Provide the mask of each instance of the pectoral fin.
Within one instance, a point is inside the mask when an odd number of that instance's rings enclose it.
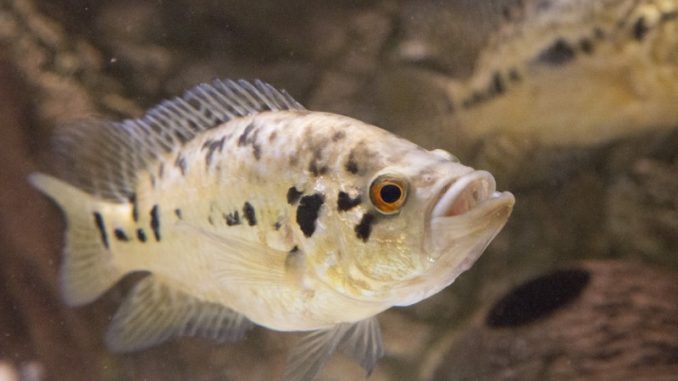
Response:
[[[381,331],[377,318],[373,317],[359,322],[352,325],[340,344],[339,350],[343,353],[350,356],[357,361],[367,372],[368,377],[373,370],[377,361],[384,355]]]
[[[259,242],[246,240],[234,234],[219,234],[186,222],[177,223],[177,231],[183,231],[191,235],[201,236],[201,254],[209,258],[214,267],[213,272],[220,280],[231,285],[262,285],[268,287],[283,284],[286,280],[285,263],[288,253],[271,248]]]
[[[209,338],[220,342],[237,340],[243,337],[246,331],[253,327],[253,323],[240,314],[222,305],[202,301],[164,283],[155,276],[150,275],[139,282],[116,313],[106,337],[107,346],[113,351],[124,352],[145,349],[177,336],[195,336]]]
[[[383,343],[377,318],[373,317],[356,323],[348,323],[340,324],[331,329],[312,332],[303,338],[296,348],[291,352],[283,377],[283,381],[308,381],[313,380],[334,352],[338,349],[354,358],[367,370],[367,375],[371,373],[378,359],[383,356]]]

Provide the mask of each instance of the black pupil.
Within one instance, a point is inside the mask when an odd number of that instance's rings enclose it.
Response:
[[[402,191],[397,185],[387,184],[380,189],[380,195],[382,200],[386,203],[392,203],[396,202],[400,199],[402,195]]]

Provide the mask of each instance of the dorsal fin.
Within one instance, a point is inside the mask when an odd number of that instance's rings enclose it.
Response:
[[[76,124],[60,129],[54,139],[60,172],[64,179],[86,192],[113,201],[126,201],[134,193],[139,172],[163,154],[171,152],[200,133],[235,118],[247,116],[266,111],[295,110],[304,110],[303,106],[284,91],[280,91],[268,84],[258,80],[252,84],[244,80],[216,80],[209,84],[200,84],[185,92],[182,96],[162,102],[137,119],[128,119],[118,123],[97,121]]]

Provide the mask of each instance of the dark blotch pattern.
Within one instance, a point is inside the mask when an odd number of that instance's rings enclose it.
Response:
[[[341,191],[338,194],[337,205],[338,211],[347,211],[357,206],[361,203],[361,199],[360,195],[355,198],[351,198],[348,193]]]
[[[254,143],[252,144],[253,154],[256,160],[259,160],[261,157],[261,148],[259,144]]]
[[[353,155],[349,155],[349,157],[346,163],[345,164],[345,168],[349,173],[353,174],[357,174],[359,170],[358,166],[354,159]]]
[[[126,242],[130,240],[129,238],[123,229],[119,228],[117,228],[114,230],[114,234],[117,240],[121,241]]]
[[[549,65],[559,65],[564,64],[574,59],[576,53],[574,49],[563,39],[558,39],[549,47],[545,50],[539,55],[538,60],[539,61]]]
[[[517,69],[514,68],[510,70],[508,75],[509,79],[513,82],[520,82],[521,78],[521,77]]]
[[[356,236],[363,241],[367,242],[371,234],[372,228],[372,224],[374,221],[374,215],[369,213],[365,213],[362,218],[359,224],[355,226]]]
[[[238,225],[241,223],[239,213],[238,211],[234,211],[234,212],[226,214],[224,214],[224,218],[227,225],[230,226]]]
[[[633,36],[636,40],[641,41],[642,41],[647,34],[649,30],[649,28],[644,17],[639,17],[633,26]]]
[[[309,170],[314,177],[315,177],[326,174],[328,170],[328,167],[324,165],[319,164],[317,161],[313,160],[309,165]]]
[[[135,222],[138,222],[139,217],[138,212],[138,206],[137,201],[136,194],[131,194],[129,197],[129,201],[132,206],[132,217]]]
[[[591,40],[587,38],[584,38],[579,41],[580,49],[586,54],[592,54],[594,49],[593,44]]]
[[[322,153],[322,148],[317,148],[313,151],[313,155],[308,167],[308,169],[311,173],[315,177],[326,174],[328,170],[327,166],[323,164]]]
[[[137,230],[137,239],[141,242],[146,242],[147,238],[144,230],[140,228],[138,229]]]
[[[186,161],[184,157],[180,155],[178,155],[176,160],[175,161],[174,165],[180,170],[182,176],[185,176],[187,167],[187,165]]]
[[[213,140],[209,140],[204,143],[202,149],[207,151],[205,158],[206,166],[208,166],[211,164],[213,155],[215,151],[222,152],[225,141],[225,136],[220,139],[212,141]]]
[[[240,136],[238,140],[238,145],[241,146],[245,145],[248,141],[248,136],[254,128],[254,124],[250,123],[244,130],[242,134]]]
[[[105,248],[109,248],[108,236],[107,235],[104,221],[102,216],[99,212],[95,212],[93,213],[95,224],[100,234],[100,238]]]
[[[253,206],[248,202],[245,202],[243,208],[243,213],[244,217],[247,221],[249,226],[253,226],[257,223],[255,214],[255,210]]]
[[[176,216],[178,219],[182,219],[183,217],[182,218],[182,213],[181,209],[178,209],[178,208],[174,210],[174,212]]]
[[[160,241],[161,237],[160,236],[160,227],[159,212],[158,205],[154,205],[150,211],[150,215],[151,219],[150,224],[152,230],[156,241]]]
[[[346,135],[344,131],[340,130],[341,131],[337,131],[333,134],[332,139],[333,142],[336,142],[345,138]]]
[[[288,188],[287,197],[287,202],[291,205],[293,205],[298,201],[302,194],[302,192],[297,190],[295,186]]]
[[[500,73],[499,72],[495,72],[493,76],[491,85],[489,91],[491,93],[496,95],[504,93],[505,89],[505,85],[502,77]]]
[[[319,215],[320,209],[325,199],[324,195],[316,192],[315,194],[302,197],[300,200],[296,215],[296,220],[300,228],[305,236],[308,237],[312,236],[316,227],[316,221]]]

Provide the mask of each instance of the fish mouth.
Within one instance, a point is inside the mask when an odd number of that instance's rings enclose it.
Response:
[[[495,179],[488,171],[476,170],[452,181],[447,183],[440,191],[440,195],[431,212],[431,219],[455,217],[466,215],[477,210],[499,205],[506,205],[511,207],[515,201],[513,195],[508,192],[497,192]]]
[[[469,252],[473,252],[472,256],[477,258],[508,220],[515,202],[514,196],[509,192],[497,192],[494,178],[489,172],[480,170],[474,171],[446,182],[432,208],[429,221],[429,238],[426,242],[430,261],[435,261],[446,253],[461,258]]]

